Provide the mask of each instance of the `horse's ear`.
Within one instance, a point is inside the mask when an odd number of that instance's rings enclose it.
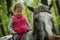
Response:
[[[33,12],[34,12],[34,8],[29,6],[26,7]]]

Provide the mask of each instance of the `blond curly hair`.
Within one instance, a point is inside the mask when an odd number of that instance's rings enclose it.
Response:
[[[13,12],[18,8],[20,8],[21,12],[23,9],[23,4],[20,2],[16,2],[18,3],[13,4],[12,8],[12,12]]]

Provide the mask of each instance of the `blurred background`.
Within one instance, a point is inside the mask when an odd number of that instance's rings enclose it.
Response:
[[[24,6],[24,8],[23,12],[30,24],[32,25],[32,12],[28,10],[27,5],[30,6],[35,7],[42,3],[43,4],[47,5],[48,6],[49,6],[50,11],[53,16],[54,26],[56,30],[57,35],[60,35],[60,0],[0,0],[0,37],[5,36],[11,34],[8,29],[8,25],[10,18],[12,15],[12,5],[16,2],[22,2]]]

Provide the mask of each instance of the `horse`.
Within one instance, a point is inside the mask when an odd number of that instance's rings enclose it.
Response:
[[[48,15],[46,14],[45,16],[45,13],[49,13],[46,11],[48,11],[48,7],[44,5],[40,5],[34,8],[30,7],[28,7],[33,13],[33,24],[34,26],[33,35],[35,39],[33,40],[49,40],[48,35],[46,28],[49,28],[47,27],[46,27],[46,23],[44,23],[48,20],[47,17],[44,17]],[[50,28],[49,32],[51,30]]]
[[[0,40],[10,40],[12,37],[12,35],[8,35],[6,36],[0,37]]]
[[[55,38],[59,38],[60,40],[60,36],[55,35],[57,34],[55,29],[54,26],[53,20],[53,16],[52,16],[48,6],[47,6],[43,4],[40,5],[34,8],[32,7],[27,6],[27,7],[33,14],[33,25],[34,27],[33,32],[33,36],[34,40],[55,40]]]

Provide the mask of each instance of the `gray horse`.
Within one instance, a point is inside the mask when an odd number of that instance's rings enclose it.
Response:
[[[31,10],[33,12],[33,26],[34,26],[34,28],[32,33],[30,31],[31,35],[29,36],[33,37],[32,40],[49,40],[49,36],[54,34],[52,33],[52,21],[51,20],[52,19],[52,15],[50,14],[48,6],[42,4],[34,8],[32,7],[27,6],[29,10]],[[28,36],[28,35],[27,35]],[[28,37],[27,38],[28,38]],[[29,38],[30,38],[30,37]]]
[[[42,4],[34,8],[32,7],[27,6],[28,9],[31,10],[33,14],[33,30],[29,32],[26,35],[27,35],[26,40],[59,40],[60,39],[60,36],[56,35],[57,34],[55,28],[54,28],[54,22],[53,22],[53,18],[50,11],[49,11],[49,7],[45,5]],[[30,34],[30,35],[29,35]],[[29,36],[28,35],[29,35]]]

